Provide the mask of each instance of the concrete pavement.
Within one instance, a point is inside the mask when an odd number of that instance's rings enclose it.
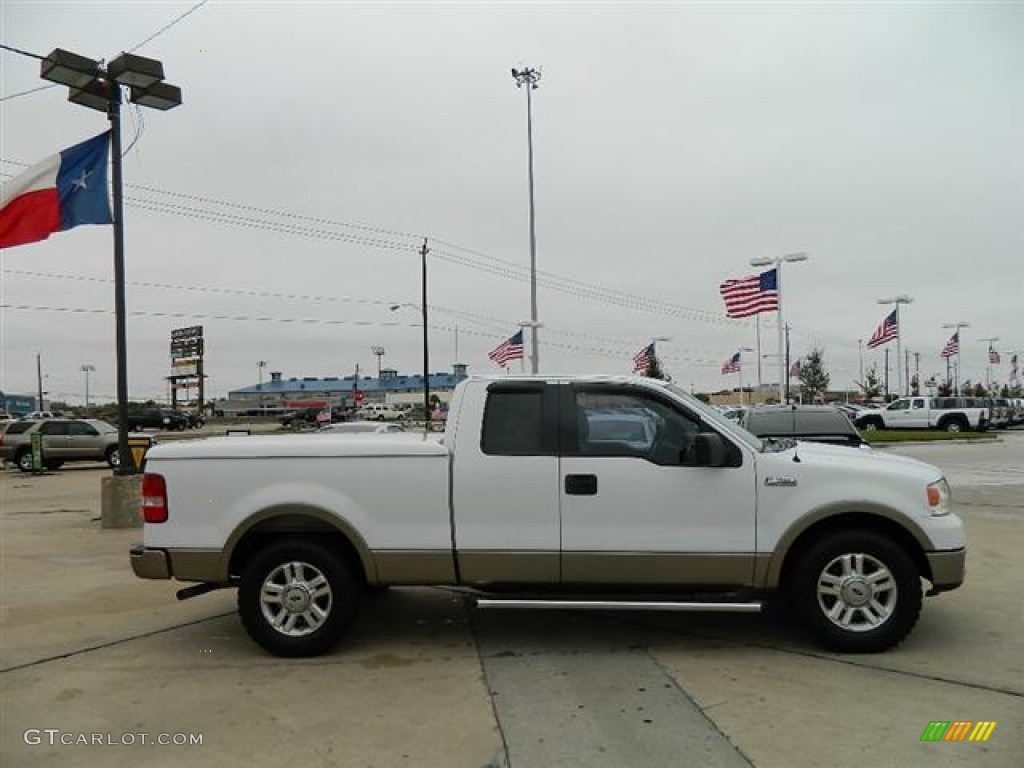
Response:
[[[351,637],[327,658],[283,661],[266,655],[248,640],[234,613],[234,594],[221,592],[178,603],[171,584],[134,579],[126,552],[140,532],[99,530],[99,480],[107,471],[82,464],[40,478],[4,470],[0,481],[0,766],[281,766],[438,766],[661,765],[848,766],[1017,766],[1024,751],[1024,600],[1024,433],[1010,433],[996,444],[903,446],[897,452],[923,456],[947,470],[971,538],[966,586],[926,601],[918,627],[898,649],[870,657],[821,653],[785,621],[774,616],[470,611],[459,597],[443,590],[397,589],[369,599]],[[994,720],[999,723],[985,744],[919,742],[932,720]],[[139,734],[202,734],[203,745],[142,745]],[[59,737],[95,733],[118,742],[133,733],[134,744],[60,745]],[[58,729],[56,745],[26,743],[26,730]]]

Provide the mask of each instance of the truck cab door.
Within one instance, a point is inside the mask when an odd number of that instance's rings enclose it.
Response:
[[[729,457],[728,466],[699,466],[699,435],[714,431],[700,416],[666,395],[617,385],[563,385],[563,421],[560,483],[563,584],[748,585],[753,582],[756,525],[756,482],[753,461],[724,434]],[[629,424],[643,424],[643,429],[632,429]]]
[[[454,433],[455,446],[452,477],[453,531],[460,580],[464,583],[557,583],[559,575],[560,524],[559,520],[558,413],[557,388],[541,382],[497,382],[489,386],[470,389],[460,408],[460,417]]]

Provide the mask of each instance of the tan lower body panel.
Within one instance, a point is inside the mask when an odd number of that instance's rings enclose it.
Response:
[[[455,582],[454,561],[450,550],[378,550],[371,553],[377,569],[377,584],[426,585],[451,584]]]
[[[557,584],[559,580],[559,553],[540,551],[517,552],[485,550],[459,552],[458,557],[461,581],[465,583],[528,583]]]
[[[672,553],[652,552],[634,553],[596,552],[574,553],[562,553],[562,584],[620,584],[752,586],[754,576],[754,555],[745,553]]]

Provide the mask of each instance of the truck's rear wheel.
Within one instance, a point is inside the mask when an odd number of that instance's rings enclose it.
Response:
[[[962,418],[955,417],[947,420],[944,423],[940,424],[940,429],[943,429],[948,432],[953,433],[958,433],[967,430],[967,425]]]
[[[288,657],[314,656],[323,653],[333,646],[350,627],[355,616],[359,592],[352,572],[343,560],[321,543],[295,537],[272,544],[255,555],[243,572],[238,594],[238,608],[243,625],[253,640],[272,654]]]
[[[859,428],[865,431],[876,431],[884,428],[884,422],[880,419],[876,417],[862,420],[858,425]]]
[[[922,599],[920,576],[910,556],[889,538],[870,531],[853,530],[837,533],[812,546],[799,561],[788,583],[789,595],[796,618],[806,631],[831,650],[852,653],[868,653],[882,651],[897,644],[907,636],[917,621]]]

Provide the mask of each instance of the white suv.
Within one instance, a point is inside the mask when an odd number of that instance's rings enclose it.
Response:
[[[361,420],[378,421],[400,421],[406,419],[406,413],[392,405],[386,404],[368,404],[361,407],[357,410],[357,415]]]

